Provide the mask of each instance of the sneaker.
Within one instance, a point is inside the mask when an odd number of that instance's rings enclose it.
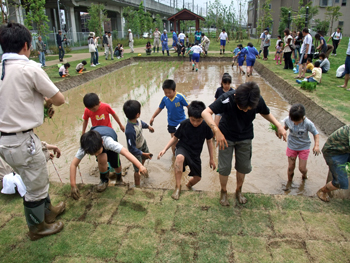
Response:
[[[101,192],[105,191],[108,185],[108,182],[103,182],[102,181],[96,186],[96,190],[97,192]]]
[[[198,68],[196,68],[196,72],[198,72]]]
[[[96,65],[92,64],[91,67],[96,67]]]
[[[278,65],[278,62],[276,62],[276,65]]]
[[[303,82],[300,80],[296,80],[296,83],[301,84]]]
[[[97,63],[96,66],[101,64],[99,63]]]
[[[118,56],[117,59],[120,59],[120,56]]]
[[[337,54],[334,54],[334,56],[337,56]]]

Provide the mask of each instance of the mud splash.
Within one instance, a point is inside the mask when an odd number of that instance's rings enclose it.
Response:
[[[221,63],[201,63],[199,72],[191,72],[189,62],[160,61],[139,63],[124,67],[110,74],[103,76],[64,93],[67,102],[64,106],[57,108],[55,116],[38,129],[37,133],[41,139],[59,146],[62,152],[62,158],[54,160],[60,174],[64,182],[69,182],[69,166],[79,146],[79,140],[82,128],[82,116],[84,109],[82,98],[87,92],[94,92],[98,94],[101,101],[110,104],[125,125],[126,119],[122,109],[123,103],[128,99],[138,99],[142,106],[141,119],[148,123],[153,113],[157,108],[161,99],[164,95],[161,86],[162,82],[168,78],[174,79],[177,84],[177,91],[182,93],[190,100],[201,100],[207,105],[213,102],[215,90],[220,84],[221,77],[224,72],[229,72],[233,78],[232,88],[236,87],[247,80],[246,76],[240,76],[235,68]],[[271,194],[284,194],[283,188],[287,178],[287,159],[285,155],[286,143],[280,140],[268,129],[268,122],[259,115],[254,122],[255,137],[253,141],[253,155],[252,159],[253,171],[246,178],[243,191],[247,192]],[[303,182],[299,172],[296,168],[294,181],[292,188],[288,193],[296,195],[313,195],[324,184],[327,174],[327,167],[322,156],[315,157],[310,155],[308,163],[309,179]],[[174,158],[169,150],[161,160],[152,159],[144,164],[149,170],[150,177],[142,180],[143,187],[173,189],[175,184],[173,166]],[[261,89],[262,95],[276,118],[280,120],[287,116],[290,105],[255,72],[248,80],[258,82]],[[144,134],[151,152],[156,156],[163,148],[170,138],[167,128],[166,109],[155,119],[154,128],[156,132],[152,134],[145,130]],[[201,156],[203,169],[202,180],[194,188],[195,190],[216,191],[220,190],[218,174],[214,171],[210,171],[208,151],[205,145]],[[95,183],[99,181],[96,161],[94,157],[86,156],[80,164],[80,169],[85,183]],[[117,130],[119,142],[126,146],[125,137],[114,120],[112,120],[113,128]],[[229,191],[234,191],[236,183],[234,168],[228,184]],[[50,179],[59,181],[54,168],[49,163]],[[124,179],[127,182],[133,183],[133,171],[131,167]],[[320,145],[324,144],[326,138],[325,134],[320,134]],[[188,181],[188,172],[184,172],[183,185]],[[129,163],[122,157],[122,165],[125,166]],[[76,182],[80,182],[80,177],[78,172]],[[215,153],[217,162],[217,150]]]

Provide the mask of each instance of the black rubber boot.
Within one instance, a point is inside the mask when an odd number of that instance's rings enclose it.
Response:
[[[157,47],[157,53],[159,53],[159,47]]]
[[[96,190],[97,192],[101,192],[105,191],[108,185],[109,177],[109,168],[107,171],[102,173],[100,171],[100,183],[97,185]]]
[[[153,53],[155,53],[155,46],[153,49]]]
[[[164,50],[162,52],[164,57]]]
[[[169,51],[168,49],[167,51],[167,55],[170,56]]]
[[[57,216],[64,212],[65,208],[65,204],[63,201],[58,204],[57,206],[53,206],[51,203],[51,201],[49,196],[49,194],[45,200],[45,222],[48,223],[54,223],[56,219]]]
[[[24,201],[24,210],[27,223],[29,230],[28,237],[33,241],[37,240],[43,237],[58,233],[63,229],[63,222],[58,222],[51,224],[47,224],[44,219],[45,209],[45,199],[42,200],[37,202],[28,202]]]

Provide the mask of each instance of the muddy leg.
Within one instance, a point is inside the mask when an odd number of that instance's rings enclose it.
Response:
[[[175,152],[176,144],[173,144],[172,147],[172,151],[174,156],[175,156]],[[171,133],[171,137],[174,137],[174,133]]]
[[[201,180],[201,177],[199,176],[192,176],[188,183],[185,185],[190,189]]]
[[[174,169],[175,173],[176,185],[174,192],[171,197],[176,200],[178,200],[180,196],[181,188],[181,181],[183,170],[183,165],[185,158],[183,155],[180,154],[176,156],[176,158],[174,166],[175,166]]]
[[[244,174],[237,172],[236,173],[237,180],[236,197],[237,199],[240,204],[244,204],[247,203],[247,199],[243,196],[242,192],[242,188],[245,177],[245,174]]]
[[[134,172],[134,177],[135,185],[136,187],[140,187],[140,176],[139,172]]]
[[[306,165],[307,167],[307,160],[303,160],[299,158],[299,170],[302,174],[302,178],[303,180],[308,179],[307,173],[308,171]]]
[[[332,190],[333,191],[338,189],[340,189],[334,186],[333,186],[332,182],[328,182],[325,186],[318,190],[317,195],[321,200],[325,202],[329,202],[330,200],[329,194]]]
[[[221,187],[221,189],[220,204],[223,206],[228,206],[230,205],[228,201],[227,190],[226,185],[227,187],[228,177],[228,176],[219,175]]]
[[[296,157],[288,157],[288,168],[287,172],[288,176],[288,182],[293,180],[295,165],[296,161]]]

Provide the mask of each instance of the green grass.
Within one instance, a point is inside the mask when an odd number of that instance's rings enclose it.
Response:
[[[266,66],[290,84],[302,92],[322,107],[336,116],[343,121],[347,123],[350,121],[350,109],[348,105],[350,100],[350,92],[342,88],[336,86],[344,84],[344,78],[340,79],[335,76],[336,71],[339,66],[345,63],[346,55],[346,51],[349,39],[344,37],[337,50],[337,57],[330,56],[329,59],[331,66],[330,70],[326,73],[322,75],[322,79],[321,83],[317,85],[316,89],[312,92],[304,91],[300,89],[300,85],[296,83],[294,77],[297,76],[292,70],[283,70],[283,65],[276,65],[272,53],[267,61],[258,60],[259,62]],[[270,47],[270,51],[274,51],[274,48]],[[306,73],[306,77],[312,74]],[[273,39],[271,43],[275,43]]]
[[[58,61],[59,60],[59,56],[57,55],[48,55],[50,56],[45,56],[45,60],[46,62],[56,60]],[[38,62],[39,62],[39,58],[37,57],[33,58],[31,57],[30,59],[35,61]],[[65,55],[65,58],[69,58],[73,56],[71,55]]]
[[[277,196],[257,194],[245,194],[249,202],[243,206],[231,201],[234,195],[230,194],[231,207],[222,207],[219,203],[219,193],[207,192],[183,191],[179,201],[171,200],[172,190],[128,189],[124,187],[109,186],[104,193],[95,193],[91,185],[79,186],[82,197],[77,201],[69,197],[69,184],[52,183],[50,189],[53,205],[62,200],[67,202],[66,211],[58,218],[66,224],[62,232],[33,242],[26,236],[27,228],[23,213],[22,199],[15,195],[0,195],[0,257],[2,262],[145,262],[308,262],[341,262],[350,256],[350,217],[349,200],[333,200],[329,203],[323,203],[318,198],[295,196]],[[330,253],[329,246],[334,253]]]

